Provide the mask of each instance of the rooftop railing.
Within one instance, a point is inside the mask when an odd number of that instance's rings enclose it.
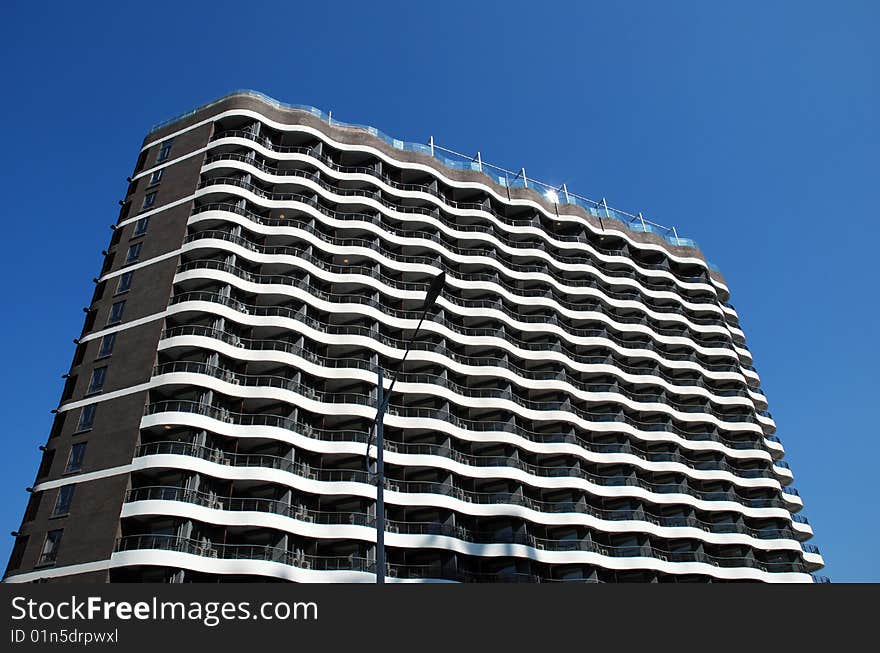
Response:
[[[471,156],[440,146],[430,137],[427,144],[408,142],[391,137],[372,126],[354,123],[348,123],[334,119],[331,112],[326,112],[309,105],[283,103],[255,90],[244,89],[234,91],[218,99],[153,125],[150,133],[236,95],[246,95],[260,100],[279,109],[296,110],[311,114],[331,126],[359,129],[365,131],[390,146],[401,151],[416,152],[430,156],[448,168],[482,173],[495,183],[506,188],[523,188],[532,189],[554,205],[569,204],[579,206],[592,216],[599,218],[613,218],[621,221],[632,231],[657,234],[670,244],[677,246],[700,247],[694,240],[681,237],[674,226],[666,226],[645,218],[641,212],[635,214],[609,207],[605,199],[597,201],[569,191],[566,184],[554,185],[528,177],[524,167],[516,172],[483,161],[481,153]],[[719,271],[715,265],[707,263],[710,269]]]

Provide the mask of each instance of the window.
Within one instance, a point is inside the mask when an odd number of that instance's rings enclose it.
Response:
[[[109,313],[107,324],[113,324],[121,322],[125,304],[125,300],[116,302],[111,306],[110,315]]]
[[[124,220],[128,217],[131,207],[131,200],[126,200],[121,207],[117,220],[117,224],[118,223]]]
[[[121,294],[126,292],[130,290],[132,282],[133,272],[129,271],[124,273],[120,275],[115,294]]]
[[[37,477],[40,478],[47,476],[50,472],[54,460],[55,452],[54,448],[44,451],[39,468],[38,467]]]
[[[74,484],[69,484],[61,487],[58,493],[52,515],[54,517],[66,515],[69,513],[74,494],[75,486]]]
[[[57,530],[49,531],[46,536],[42,551],[37,564],[46,564],[55,563],[62,538],[63,530],[59,529]]]
[[[72,363],[72,366],[78,366],[83,362],[85,354],[86,348],[86,343],[79,343],[76,348]]]
[[[96,409],[96,404],[90,404],[83,407],[81,411],[77,426],[77,432],[83,432],[91,429],[94,424]]]
[[[54,438],[59,436],[62,432],[67,413],[68,412],[57,413],[53,422],[52,429],[51,427],[49,438]]]
[[[97,393],[102,391],[106,380],[107,368],[108,367],[104,366],[103,367],[95,368],[92,373],[87,392],[89,394]]]
[[[142,208],[145,209],[152,207],[155,203],[157,192],[153,191],[154,192],[147,193],[144,197],[142,205]]]
[[[37,514],[43,493],[41,492],[35,492],[30,495],[24,516],[23,521],[26,522],[34,520]]]
[[[172,143],[172,139],[168,139],[161,144],[158,154],[157,158],[157,162],[161,162],[167,160],[170,154]]]
[[[111,252],[105,257],[101,272],[103,274],[107,272],[112,268],[115,258],[115,251]]]
[[[158,169],[153,172],[150,176],[148,186],[152,186],[159,183],[161,180],[163,175],[164,169]]]
[[[7,569],[8,572],[14,569],[18,569],[21,565],[26,547],[29,539],[29,535],[17,536],[15,542]]]
[[[117,335],[116,333],[110,333],[102,337],[99,350],[98,358],[103,358],[111,355],[114,347]]]
[[[73,445],[70,451],[65,469],[65,473],[71,473],[81,471],[87,443],[83,442]]]
[[[63,389],[61,397],[61,402],[64,402],[68,400],[73,396],[78,377],[78,375],[69,375],[66,380]]]
[[[142,235],[146,233],[149,220],[149,216],[138,219],[137,222],[136,220],[133,236],[138,236]]]
[[[143,243],[139,242],[129,246],[126,256],[125,260],[125,264],[130,264],[138,260],[142,249]]]
[[[106,282],[102,281],[97,284],[95,290],[93,294],[92,303],[99,301],[103,296],[106,286]]]
[[[97,315],[97,309],[90,309],[86,315],[84,322],[83,330],[83,334],[91,331],[94,326]]]

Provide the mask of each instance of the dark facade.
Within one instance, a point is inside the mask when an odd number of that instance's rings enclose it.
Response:
[[[699,250],[627,225],[606,208],[551,202],[546,195],[491,179],[480,171],[447,168],[428,153],[247,93],[237,92],[148,133],[112,235],[6,574],[7,581],[237,581],[368,582],[375,578],[374,490],[361,470],[375,392],[375,368],[396,369],[427,281],[442,268],[450,278],[442,299],[401,370],[387,425],[388,577],[437,581],[809,581],[822,562],[805,519],[788,470],[723,277],[709,268]]]

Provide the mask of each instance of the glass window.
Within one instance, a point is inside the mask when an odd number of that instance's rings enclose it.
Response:
[[[67,412],[63,412],[56,415],[50,432],[49,439],[57,437],[61,434],[67,414]]]
[[[91,331],[94,326],[97,315],[97,309],[91,309],[86,315],[84,322],[83,333]]]
[[[143,244],[139,242],[129,246],[126,256],[125,260],[125,264],[129,264],[134,262],[138,260]]]
[[[148,186],[151,186],[157,184],[161,181],[163,175],[164,169],[158,169],[153,172],[150,177]]]
[[[157,158],[157,162],[165,161],[169,157],[172,144],[172,139],[168,139],[161,144],[158,154]]]
[[[86,347],[86,343],[79,343],[76,348],[72,363],[72,366],[76,366],[82,363],[84,359]]]
[[[81,432],[93,428],[96,410],[96,404],[90,404],[83,407],[81,411],[77,426],[77,432]]]
[[[30,495],[23,520],[25,522],[34,520],[39,509],[43,492],[35,492],[30,494]]]
[[[69,513],[70,508],[74,494],[75,486],[74,484],[69,484],[61,487],[58,493],[52,515],[54,517],[65,515]]]
[[[115,333],[109,333],[102,338],[99,350],[98,358],[106,357],[111,355],[114,347],[117,334]]]
[[[96,393],[102,391],[105,383],[107,371],[107,367],[103,366],[93,370],[87,392],[90,393]]]
[[[106,273],[112,268],[114,260],[116,255],[114,251],[105,256],[104,263],[102,267],[102,274]]]
[[[144,197],[142,205],[144,209],[152,207],[155,203],[157,192],[153,191],[154,192],[147,193]]]
[[[77,443],[72,446],[65,469],[65,473],[79,472],[82,469],[83,461],[87,443],[83,442],[81,443]]]
[[[59,529],[57,530],[49,531],[46,536],[46,539],[39,559],[38,564],[46,564],[55,562],[62,538],[63,530]]]
[[[37,474],[38,478],[44,477],[50,473],[52,465],[54,461],[55,451],[54,449],[49,449],[44,451]]]
[[[16,537],[15,543],[13,549],[7,569],[7,571],[18,569],[21,565],[26,547],[30,537],[27,535]]]
[[[137,236],[142,235],[146,233],[149,221],[149,216],[138,219],[137,222],[136,220],[133,236]]]
[[[66,380],[63,389],[61,399],[62,402],[69,400],[73,396],[78,376],[79,375],[69,375]]]
[[[102,281],[96,285],[95,291],[93,295],[92,301],[93,303],[100,300],[103,296],[106,286],[106,282]]]
[[[124,273],[120,275],[115,294],[120,294],[128,291],[131,287],[133,275],[133,271],[129,271]]]
[[[125,301],[115,302],[111,307],[110,314],[108,318],[107,324],[112,324],[117,323],[121,321],[124,309]]]

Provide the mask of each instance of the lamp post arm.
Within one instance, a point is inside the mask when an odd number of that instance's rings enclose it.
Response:
[[[377,408],[376,417],[370,427],[370,432],[366,446],[365,469],[369,474],[369,449],[374,439],[376,422],[379,416],[384,414],[387,409],[397,378],[397,374],[395,374],[387,391],[379,392],[380,396],[384,395]],[[419,332],[428,311],[429,307],[424,310],[416,328],[407,344],[404,354],[398,365],[399,368],[404,363],[408,356],[411,347],[415,339]]]
[[[427,314],[427,307],[421,317],[416,328],[407,344],[404,354],[397,366],[399,371],[409,354],[411,347],[415,339],[419,332],[423,322]],[[383,403],[377,410],[377,414],[386,410],[398,376],[395,372],[390,385],[385,395]]]
[[[377,366],[377,414],[371,426],[365,453],[365,470],[369,479],[369,450],[375,433],[377,450],[376,457],[376,584],[385,584],[386,562],[384,537],[385,531],[384,472],[384,418],[398,375],[395,374],[386,394],[384,387],[384,376],[382,366]],[[404,351],[402,358],[396,367],[398,372],[405,361],[430,307],[434,304],[442,289],[445,278],[445,272],[441,272],[432,281],[426,296],[421,317]]]

